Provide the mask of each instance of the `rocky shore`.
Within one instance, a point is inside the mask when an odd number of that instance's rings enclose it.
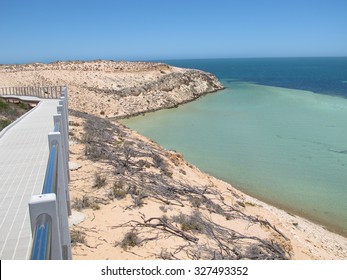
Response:
[[[203,71],[173,67],[163,63],[98,61],[87,62],[78,61],[74,62],[56,62],[48,64],[39,63],[19,65],[0,65],[0,86],[28,86],[51,85],[67,85],[71,94],[69,106],[72,109],[109,118],[119,118],[177,106],[195,99],[205,94],[219,90],[223,88],[222,84],[212,75]]]
[[[113,119],[139,114],[150,111],[177,106],[223,87],[213,75],[197,70],[176,68],[165,64],[103,61],[87,62],[57,62],[49,64],[0,65],[0,86],[53,85],[67,85],[69,89],[71,179],[70,188],[73,210],[71,225],[74,259],[347,259],[347,239],[306,220],[266,204],[242,193],[230,185],[202,172],[185,160],[182,154],[164,149],[157,144],[122,125]]]

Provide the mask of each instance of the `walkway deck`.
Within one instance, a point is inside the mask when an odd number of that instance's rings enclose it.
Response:
[[[0,137],[0,260],[23,259],[28,259],[32,239],[28,207],[28,203],[31,195],[41,193],[44,180],[49,152],[47,134],[53,130],[53,115],[57,113],[56,109],[59,100],[45,99],[38,106]]]

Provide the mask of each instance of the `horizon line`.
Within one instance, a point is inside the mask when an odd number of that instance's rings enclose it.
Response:
[[[136,62],[153,62],[183,60],[209,60],[216,59],[214,60],[233,59],[294,59],[317,58],[347,58],[347,55],[341,56],[336,56],[262,56],[240,57],[217,57],[195,58],[167,58],[145,59],[112,59],[106,58],[84,59],[67,59],[59,60],[61,59],[53,60],[40,60],[28,62],[16,63],[0,63],[0,65],[16,65],[33,64],[37,63],[48,64],[59,62],[76,62],[78,61],[83,62],[106,61],[110,61],[119,62],[123,61]]]

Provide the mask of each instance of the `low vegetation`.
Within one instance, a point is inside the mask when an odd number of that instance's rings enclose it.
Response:
[[[95,173],[93,188],[99,188],[103,187],[107,184],[107,180],[106,176],[105,176]]]
[[[127,232],[124,237],[120,244],[121,247],[126,250],[129,247],[133,247],[138,246],[140,242],[138,236],[136,232],[132,231],[131,232]]]
[[[177,241],[177,245],[171,245],[158,252],[154,253],[156,257],[166,259],[288,259],[291,255],[291,247],[286,236],[281,233],[277,228],[267,221],[253,215],[247,214],[245,207],[251,208],[256,206],[242,199],[230,189],[225,189],[222,193],[212,181],[203,185],[195,185],[185,179],[187,172],[192,166],[184,162],[182,155],[171,151],[165,151],[155,144],[141,140],[133,136],[131,131],[118,123],[72,110],[71,115],[83,120],[83,131],[79,135],[78,141],[84,146],[84,153],[82,157],[99,165],[98,170],[104,170],[103,176],[99,173],[94,174],[94,188],[84,189],[83,193],[88,192],[88,197],[84,196],[75,200],[73,204],[76,209],[94,208],[99,204],[112,204],[116,215],[130,211],[129,220],[118,224],[114,220],[108,230],[119,230],[123,232],[123,236],[114,235],[114,239],[106,241],[136,254],[135,247],[144,246],[148,243],[173,238]],[[242,228],[234,229],[233,223],[242,223],[244,228],[251,227],[263,228],[267,235],[261,238]],[[149,213],[148,209],[149,205],[157,205],[158,211]],[[225,196],[229,194],[234,200],[226,200]],[[184,178],[178,180],[178,175]],[[105,176],[107,170],[107,181]]]
[[[76,210],[80,212],[83,208],[84,209],[90,208],[94,210],[99,210],[100,208],[100,207],[97,200],[96,199],[86,195],[85,195],[80,198],[75,198],[72,202],[72,203],[71,207]]]
[[[72,246],[76,246],[78,244],[85,244],[86,242],[86,233],[80,230],[74,229],[70,231],[71,244]]]
[[[0,98],[0,131],[10,124],[22,115],[24,114],[31,109],[29,103],[17,100],[13,103],[7,102],[7,100],[3,98]]]

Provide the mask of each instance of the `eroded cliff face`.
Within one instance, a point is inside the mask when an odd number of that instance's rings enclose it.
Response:
[[[69,89],[70,108],[110,118],[118,118],[158,110],[164,108],[170,108],[195,99],[207,93],[219,90],[223,87],[216,77],[211,74],[198,70],[173,67],[163,63],[98,61],[86,62],[78,61],[74,62],[56,62],[48,64],[37,63],[17,65],[0,65],[0,86],[61,85],[67,85]]]

